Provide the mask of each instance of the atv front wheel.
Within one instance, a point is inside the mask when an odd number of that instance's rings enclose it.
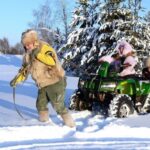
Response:
[[[110,116],[121,118],[124,118],[129,116],[129,115],[134,113],[134,107],[133,103],[131,99],[128,95],[123,94],[119,94],[121,95],[116,95],[118,96],[114,97],[110,104],[110,112],[109,110]]]
[[[142,110],[144,113],[150,113],[150,95],[149,93],[144,103]]]

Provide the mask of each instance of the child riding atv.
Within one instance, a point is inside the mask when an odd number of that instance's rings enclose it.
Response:
[[[120,76],[134,75],[135,73],[135,71],[134,67],[136,66],[137,62],[135,58],[133,49],[132,47],[127,41],[123,40],[120,42],[119,42],[115,49],[115,53],[111,55],[101,57],[99,60],[99,62],[103,62],[105,61],[109,63],[115,68],[118,69],[115,71],[120,71],[118,70],[122,71],[117,74]],[[120,69],[118,68],[119,66],[120,64]]]

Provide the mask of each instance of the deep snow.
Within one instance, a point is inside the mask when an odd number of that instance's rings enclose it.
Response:
[[[13,103],[12,94],[12,89],[9,85],[10,80],[12,79],[21,65],[22,56],[0,55],[0,56],[0,149],[6,150],[21,149],[33,149],[40,150],[59,149],[57,150],[69,149],[73,150],[82,149],[123,150],[130,150],[128,149],[137,150],[146,150],[150,149],[150,114],[141,116],[133,115],[128,118],[122,119],[110,118],[102,119],[100,115],[95,115],[88,111],[76,112],[71,112],[73,117],[75,120],[77,125],[76,129],[72,129],[68,127],[64,126],[60,116],[57,116],[54,110],[52,110],[51,105],[49,105],[50,113],[50,117],[53,124],[44,124],[39,122],[36,109],[35,104],[37,93],[37,89],[34,84],[34,83],[30,77],[26,82],[20,85],[16,89],[16,99],[17,107],[20,111],[26,120],[24,120],[17,114]],[[69,98],[73,92],[77,87],[78,78],[71,77],[67,77],[66,99],[66,103],[68,107]]]

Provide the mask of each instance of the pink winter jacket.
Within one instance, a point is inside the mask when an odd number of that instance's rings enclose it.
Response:
[[[110,56],[112,55],[106,55],[108,56],[104,56],[99,59],[98,62],[102,62],[106,61],[106,62],[110,63],[114,62],[114,59]]]
[[[126,57],[126,58],[123,64],[125,65],[128,64],[131,66],[125,67],[125,69],[118,75],[122,76],[131,75],[136,73],[134,68],[137,63],[137,62],[133,56],[130,56]]]

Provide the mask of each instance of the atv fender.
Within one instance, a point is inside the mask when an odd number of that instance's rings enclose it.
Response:
[[[122,94],[135,95],[136,93],[136,84],[135,80],[131,79],[127,79],[127,80],[120,81],[117,86],[116,88],[116,92],[120,94]]]

